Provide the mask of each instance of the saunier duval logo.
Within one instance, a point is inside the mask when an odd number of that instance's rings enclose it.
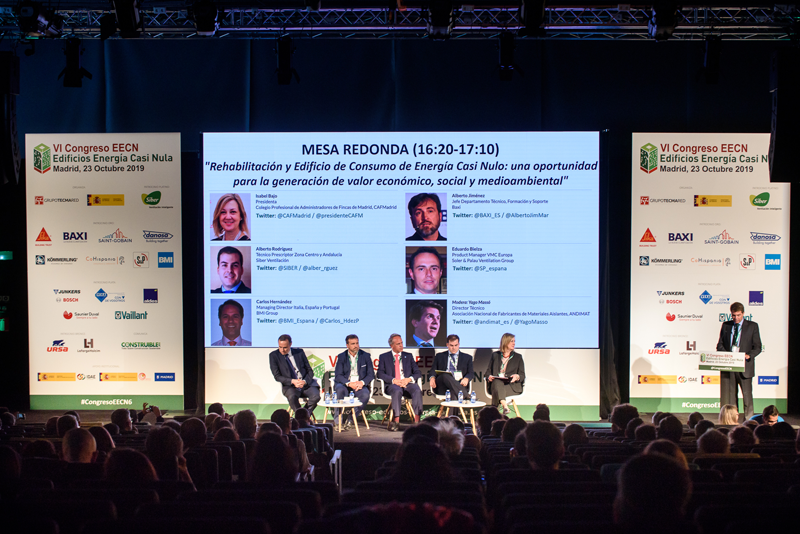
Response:
[[[166,242],[170,240],[174,237],[171,233],[167,232],[143,230],[143,236],[146,242],[153,243],[162,243]]]
[[[51,169],[51,148],[42,143],[33,148],[33,165],[35,170],[40,173],[45,173]]]
[[[145,205],[152,206],[158,205],[160,203],[162,194],[160,191],[154,191],[148,194],[141,194],[142,201]]]
[[[127,312],[125,311],[115,311],[115,320],[146,320],[149,312],[142,312],[142,313],[134,311]]]
[[[125,236],[118,227],[114,232],[98,239],[98,243],[113,243],[117,244],[126,243],[132,243],[132,239]]]
[[[770,198],[769,192],[764,192],[758,195],[750,195],[749,197],[751,205],[758,207],[765,207],[768,205]]]
[[[647,143],[640,148],[640,169],[649,174],[657,170],[658,162],[658,150],[656,146],[650,143]]]

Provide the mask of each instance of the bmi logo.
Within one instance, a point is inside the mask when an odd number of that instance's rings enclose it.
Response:
[[[765,254],[765,270],[781,270],[781,254]]]
[[[650,143],[648,143],[640,148],[640,169],[649,174],[657,170],[658,151],[656,146]]]
[[[40,173],[45,173],[51,169],[51,149],[47,146],[43,144],[39,144],[38,146],[34,147],[33,158],[34,169]]]

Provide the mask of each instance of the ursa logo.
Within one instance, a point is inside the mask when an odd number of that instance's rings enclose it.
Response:
[[[656,342],[653,349],[648,349],[648,354],[665,355],[670,354],[670,350],[667,346],[667,342]]]
[[[65,344],[65,340],[54,340],[51,347],[47,347],[47,352],[68,352],[68,348]]]
[[[658,158],[658,150],[656,146],[650,143],[647,143],[640,148],[640,169],[649,174],[657,170]]]
[[[40,173],[45,173],[51,169],[51,149],[47,145],[41,144],[33,148],[33,165],[35,170]]]
[[[148,194],[141,194],[142,202],[146,205],[156,205],[160,202],[162,194],[160,191],[154,191]]]

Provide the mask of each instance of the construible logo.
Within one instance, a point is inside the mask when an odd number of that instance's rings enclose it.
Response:
[[[656,146],[650,143],[647,143],[640,148],[640,170],[649,174],[657,170],[658,162],[658,150]]]
[[[162,193],[159,191],[154,191],[148,194],[141,194],[142,202],[146,205],[157,205],[161,200]]]

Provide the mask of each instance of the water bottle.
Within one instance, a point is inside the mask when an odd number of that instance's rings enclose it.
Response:
[[[477,392],[473,391],[471,393],[471,403],[475,403],[476,401],[476,393]]]
[[[329,392],[326,392],[325,395],[325,401],[324,401],[326,405],[331,403],[330,402],[331,397]]]
[[[463,402],[463,392],[461,391],[459,391],[458,396],[458,400],[459,404],[462,404]]]
[[[336,404],[338,402],[337,399],[337,395],[336,391],[333,391],[332,394],[332,403]]]
[[[446,402],[450,402],[451,400],[451,394],[449,390],[447,390],[446,395]]]
[[[353,390],[351,391],[349,395],[349,400],[350,404],[354,404],[355,399]]]

